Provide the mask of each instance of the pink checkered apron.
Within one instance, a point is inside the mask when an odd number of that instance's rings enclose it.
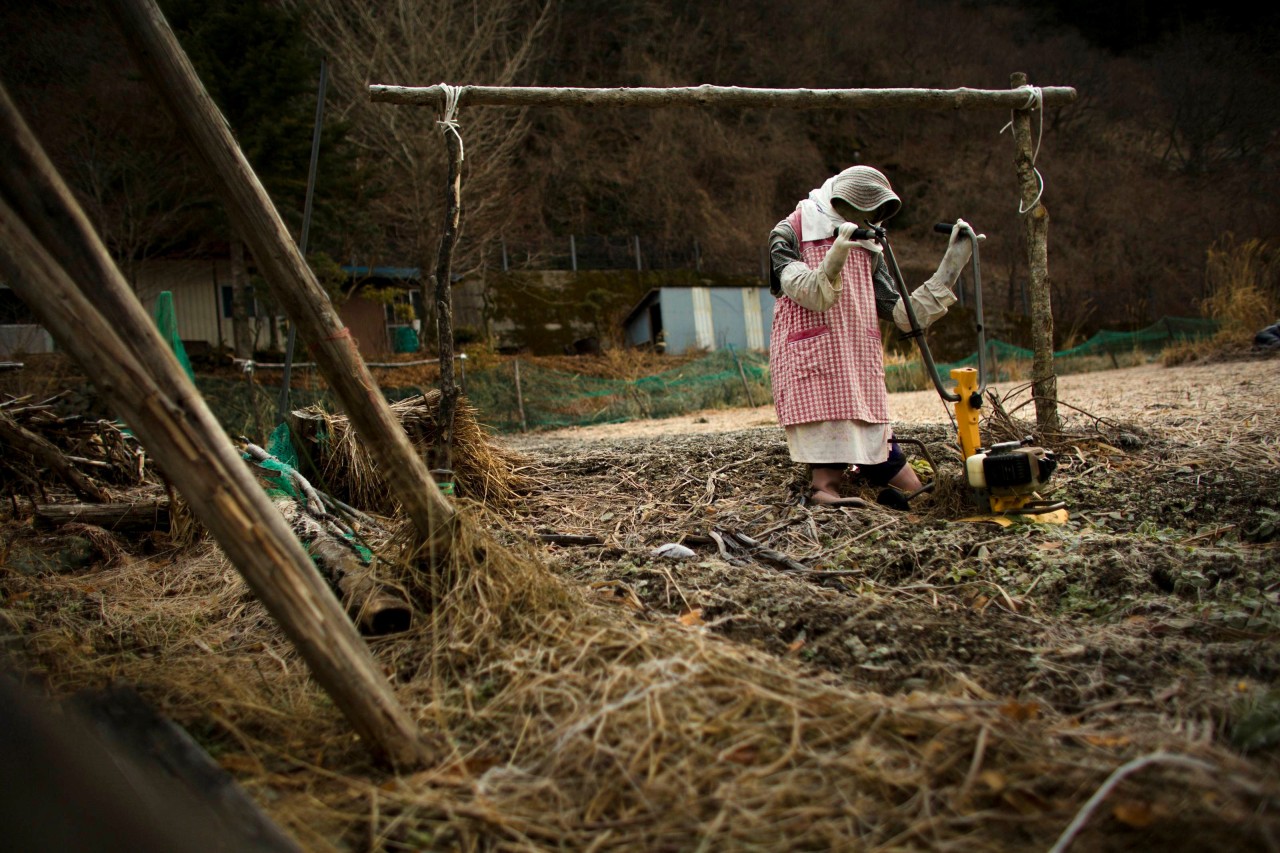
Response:
[[[825,312],[808,311],[784,295],[776,300],[770,345],[771,379],[778,420],[782,426],[833,420],[856,420],[871,423],[887,423],[889,419],[881,342],[872,281],[872,255],[867,250],[853,246],[842,271],[842,290],[835,304]],[[833,237],[820,241],[800,242],[800,256],[810,269],[817,268],[835,241]],[[788,218],[797,236],[802,234],[799,209]]]

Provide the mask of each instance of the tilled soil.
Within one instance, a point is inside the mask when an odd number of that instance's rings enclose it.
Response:
[[[517,530],[552,543],[565,535],[595,537],[599,544],[547,544],[548,555],[559,570],[644,619],[678,618],[802,663],[857,686],[889,693],[965,690],[1060,719],[1062,736],[1118,750],[1136,730],[1163,730],[1171,738],[1231,743],[1273,763],[1269,745],[1280,739],[1280,653],[1280,449],[1277,445],[1280,362],[1269,360],[1167,369],[1156,366],[1062,378],[1059,393],[1071,406],[1051,498],[1066,501],[1071,519],[1063,525],[970,521],[950,425],[902,421],[897,434],[923,441],[940,467],[938,491],[903,514],[874,505],[874,491],[851,481],[845,492],[868,500],[866,509],[805,506],[805,472],[789,460],[783,437],[766,408],[507,439],[530,460],[524,471],[539,484],[513,521]],[[694,554],[681,560],[654,555],[666,543],[684,543]],[[894,395],[893,410],[901,414],[930,395]],[[743,533],[760,548],[741,545]]]

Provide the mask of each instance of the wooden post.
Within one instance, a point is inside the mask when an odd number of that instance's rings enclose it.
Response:
[[[452,540],[454,508],[441,494],[358,353],[354,341],[297,248],[267,194],[250,167],[219,110],[209,96],[153,0],[108,0],[107,5],[119,24],[136,59],[200,155],[240,234],[245,238],[276,299],[311,350],[316,361],[369,450],[389,488],[428,547],[432,562],[442,565]]]
[[[448,157],[448,177],[446,182],[444,227],[437,259],[435,296],[441,395],[437,416],[438,433],[434,468],[452,472],[452,438],[458,391],[455,379],[453,319],[451,292],[451,261],[459,234],[461,213],[461,173],[462,143],[456,128],[450,126],[445,129],[444,135]]]
[[[255,434],[253,438],[254,442],[262,442],[266,433],[257,400],[257,388],[254,376],[256,367],[251,359],[245,365],[247,403],[250,409],[250,413]]]
[[[414,766],[426,757],[416,729],[338,603],[247,468],[119,272],[81,210],[4,91],[0,87],[0,271],[20,297],[81,366],[135,433],[300,651],[316,679],[371,748],[398,766]],[[112,311],[100,313],[87,294]]]
[[[750,389],[744,368],[734,348],[730,344],[729,348],[739,372],[748,404],[751,408],[755,408],[755,404]]]
[[[1057,432],[1059,428],[1056,379],[1053,362],[1053,320],[1047,259],[1048,211],[1039,199],[1043,183],[1036,173],[1034,163],[1034,149],[1036,142],[1031,131],[1033,110],[1020,108],[1014,111],[1012,123],[1016,149],[1014,158],[1020,189],[1024,228],[1024,243],[1030,281],[1032,315],[1033,361],[1033,390],[1038,428],[1042,434]],[[1026,86],[1028,79],[1026,73],[1018,72],[1011,75],[1011,87],[1016,90]],[[1024,90],[1022,107],[1026,106],[1026,95]]]
[[[527,426],[522,396],[522,392],[520,374],[519,360],[517,357],[513,363],[516,399],[522,432],[527,432]]]

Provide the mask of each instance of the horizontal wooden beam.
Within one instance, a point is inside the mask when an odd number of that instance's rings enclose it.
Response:
[[[458,106],[528,106],[661,108],[666,107],[840,109],[1017,110],[1033,106],[1031,88],[990,90],[963,88],[945,90],[904,88],[866,89],[782,89],[703,85],[694,87],[660,88],[641,87],[627,88],[520,87],[460,86]],[[369,86],[371,101],[391,104],[444,107],[445,91],[443,85],[412,87],[375,84]],[[1044,107],[1068,105],[1077,99],[1076,89],[1068,87],[1041,87]]]

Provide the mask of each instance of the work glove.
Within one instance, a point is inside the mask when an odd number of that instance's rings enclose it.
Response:
[[[972,243],[965,229],[969,226],[960,218],[952,229],[947,250],[935,274],[911,294],[911,306],[921,329],[925,329],[946,314],[949,307],[958,300],[952,290],[961,272],[972,256]],[[904,303],[900,298],[893,310],[894,323],[903,331],[910,331],[911,327]],[[977,234],[977,240],[985,240],[985,234]]]
[[[835,241],[820,265],[814,269],[810,269],[802,262],[792,263],[781,272],[780,280],[783,291],[789,298],[810,311],[820,312],[828,310],[838,299],[843,287],[841,272],[851,249],[859,243],[853,239],[853,233],[857,226],[852,223],[844,223],[838,228]]]
[[[842,287],[841,278],[841,272],[848,257],[850,249],[857,244],[852,235],[857,227],[854,223],[845,222],[837,229],[835,241],[823,260],[821,267],[832,287],[838,293]]]

